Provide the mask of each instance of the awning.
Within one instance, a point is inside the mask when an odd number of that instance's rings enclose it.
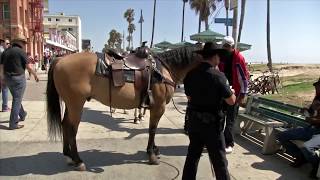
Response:
[[[53,46],[59,47],[66,50],[73,52],[77,51],[74,49],[72,49],[66,46],[55,42],[50,40],[46,39],[46,44],[49,44]]]

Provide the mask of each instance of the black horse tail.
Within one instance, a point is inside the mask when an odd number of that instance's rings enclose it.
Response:
[[[47,89],[46,89],[47,109],[47,119],[48,135],[51,141],[52,140],[57,140],[57,136],[60,140],[62,136],[62,130],[61,111],[59,97],[59,95],[56,89],[54,82],[53,73],[54,73],[54,69],[58,61],[58,58],[51,63],[48,74]]]

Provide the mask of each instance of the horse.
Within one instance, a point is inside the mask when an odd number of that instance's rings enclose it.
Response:
[[[51,140],[63,140],[63,154],[66,158],[68,164],[74,166],[75,170],[86,171],[86,166],[79,156],[77,148],[76,136],[81,117],[84,104],[92,98],[109,107],[112,99],[112,107],[122,109],[131,109],[140,107],[141,93],[135,88],[133,83],[126,83],[120,87],[116,87],[111,83],[112,79],[96,75],[95,73],[96,67],[98,61],[96,53],[85,52],[81,52],[62,57],[52,62],[48,73],[48,77],[46,93],[47,103],[47,117],[48,135]],[[161,117],[165,111],[166,104],[168,104],[173,96],[175,89],[175,84],[181,83],[188,72],[198,65],[201,61],[201,57],[193,51],[200,49],[200,46],[183,47],[152,55],[162,66],[158,70],[163,77],[162,81],[152,83],[150,87],[154,101],[149,107],[150,113],[147,152],[149,160],[149,164],[157,166],[160,162],[158,158],[159,154],[159,149],[155,143],[155,135],[158,124]],[[60,101],[63,101],[65,105],[65,112],[61,113]]]

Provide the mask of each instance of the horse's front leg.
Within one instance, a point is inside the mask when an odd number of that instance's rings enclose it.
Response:
[[[153,106],[150,110],[150,114],[149,133],[149,137],[147,149],[147,152],[149,156],[149,164],[154,165],[158,165],[159,163],[158,155],[160,154],[159,151],[158,147],[155,144],[155,135],[156,131],[159,121],[165,110],[165,104],[157,106]]]

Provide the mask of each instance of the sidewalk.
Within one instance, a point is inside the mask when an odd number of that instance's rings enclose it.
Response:
[[[148,133],[148,119],[137,125],[133,123],[133,110],[130,110],[128,115],[118,110],[111,119],[108,110],[109,108],[93,100],[85,104],[84,110],[77,137],[78,148],[81,157],[86,164],[88,171],[84,172],[78,172],[66,165],[62,152],[62,142],[49,142],[47,136],[45,105],[43,92],[45,91],[45,75],[41,74],[40,79],[44,80],[37,84],[32,80],[28,81],[28,87],[23,104],[28,113],[24,128],[13,131],[7,130],[9,113],[0,113],[0,179],[107,179],[118,180],[141,179],[152,180],[181,179],[182,172],[188,145],[188,138],[183,133],[184,116],[176,111],[171,102],[167,107],[166,111],[159,124],[156,137],[156,144],[160,147],[161,159],[161,164],[157,166],[148,165],[146,151]],[[227,156],[232,179],[243,180],[271,180],[278,179],[303,180],[307,179],[307,167],[296,169],[289,167],[287,161],[275,155],[271,156],[264,156],[260,154],[261,148],[241,136],[236,138],[237,142],[234,153]],[[208,155],[204,153],[199,163],[197,179],[203,180],[212,179]],[[177,92],[173,99],[180,110],[185,109],[186,101],[183,92]],[[33,94],[39,91],[43,94]]]

